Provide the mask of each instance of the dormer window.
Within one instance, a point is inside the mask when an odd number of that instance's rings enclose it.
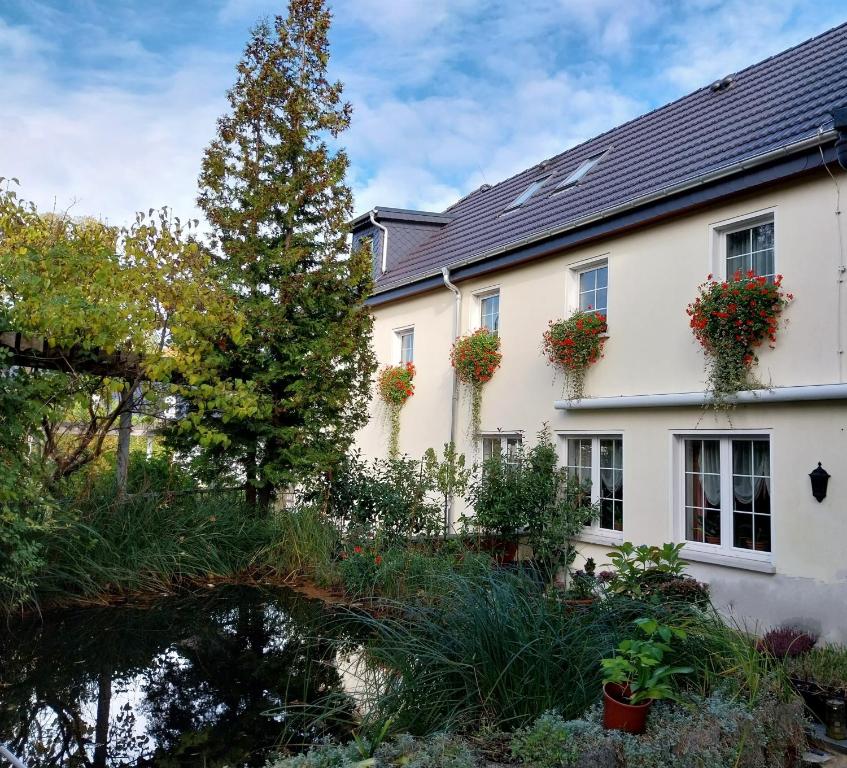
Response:
[[[606,153],[605,151],[591,157],[584,161],[561,182],[557,185],[556,189],[559,190],[565,189],[576,185],[596,166]]]
[[[531,198],[546,182],[550,176],[546,176],[533,182],[516,198],[506,207],[506,211],[519,207]]]

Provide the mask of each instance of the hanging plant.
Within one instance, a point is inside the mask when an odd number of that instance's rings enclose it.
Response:
[[[412,362],[404,364],[384,367],[380,372],[378,379],[378,389],[380,397],[387,406],[389,411],[390,429],[388,451],[390,459],[397,458],[399,450],[400,412],[403,406],[414,393],[414,386],[412,382],[415,374],[415,368]]]
[[[686,308],[693,334],[702,346],[706,356],[706,388],[716,408],[726,407],[728,398],[738,391],[751,387],[751,368],[758,360],[754,350],[767,340],[770,347],[774,348],[780,315],[794,295],[781,291],[782,275],[777,275],[772,283],[750,271],[744,275],[737,271],[731,280],[717,283],[710,274],[698,288],[699,296]]]
[[[472,397],[471,404],[471,434],[475,435],[479,432],[482,398],[482,386],[492,378],[502,359],[499,336],[486,328],[482,328],[470,334],[459,338],[454,343],[451,354],[451,362],[460,381],[471,388]]]
[[[600,359],[606,339],[605,335],[607,328],[606,316],[599,312],[583,312],[578,311],[565,320],[551,321],[543,336],[543,351],[551,365],[565,375],[565,396],[571,400],[579,400],[583,397],[585,375],[588,367]]]

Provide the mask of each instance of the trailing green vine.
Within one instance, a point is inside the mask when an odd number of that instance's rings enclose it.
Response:
[[[480,425],[483,385],[489,381],[500,364],[502,359],[499,336],[485,327],[470,334],[459,338],[454,343],[451,354],[451,362],[456,372],[457,378],[471,389],[471,435],[479,433]]]
[[[780,315],[794,295],[781,291],[782,275],[777,275],[773,281],[749,271],[744,276],[739,270],[729,281],[717,282],[710,275],[698,288],[699,295],[686,309],[695,338],[703,347],[706,357],[706,389],[716,409],[726,408],[730,397],[737,392],[751,387],[751,369],[758,360],[755,351],[767,338],[770,347],[774,348]]]
[[[607,328],[606,316],[599,312],[576,312],[564,320],[551,321],[543,336],[542,349],[550,364],[565,375],[565,394],[569,400],[581,400],[584,393],[584,379],[588,367],[600,359],[606,339],[605,335]]]
[[[378,389],[380,397],[387,406],[389,414],[389,434],[388,453],[390,458],[397,458],[399,451],[400,414],[403,405],[414,394],[414,386],[412,382],[415,374],[415,366],[411,362],[404,364],[384,367],[380,372],[378,379]]]

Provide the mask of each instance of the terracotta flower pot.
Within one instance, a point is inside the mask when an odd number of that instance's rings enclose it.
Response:
[[[582,598],[578,599],[572,598],[566,598],[564,601],[566,606],[571,609],[586,609],[594,604],[596,598]]]
[[[644,733],[647,717],[653,701],[647,701],[643,703],[634,705],[625,702],[624,699],[629,699],[629,689],[616,683],[605,683],[603,690],[604,709],[603,718],[603,727],[612,730],[619,730],[634,734]]]

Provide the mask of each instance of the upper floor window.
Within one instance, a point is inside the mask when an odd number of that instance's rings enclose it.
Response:
[[[717,436],[708,438],[683,437],[683,490],[681,494],[684,538],[689,542],[704,545],[731,555],[767,557],[771,550],[771,477],[769,439],[765,437],[736,437]]]
[[[748,222],[740,226],[723,230],[725,275],[728,280],[737,272],[745,274],[751,271],[772,281],[776,275],[775,254],[775,227],[773,217],[769,217],[765,220],[754,223]]]
[[[578,272],[578,310],[584,312],[595,311],[607,316],[608,310],[607,294],[608,290],[608,263],[604,262],[582,270]]]
[[[400,364],[410,363],[414,361],[414,329],[408,328],[396,332],[399,352],[399,360]]]
[[[479,310],[479,327],[487,329],[495,333],[499,333],[500,298],[499,290],[478,296]]]
[[[623,530],[623,460],[622,437],[618,435],[599,436],[572,436],[565,438],[565,465],[569,475],[579,480],[590,494],[592,504],[600,505],[600,517],[595,527],[603,530],[618,533]]]

